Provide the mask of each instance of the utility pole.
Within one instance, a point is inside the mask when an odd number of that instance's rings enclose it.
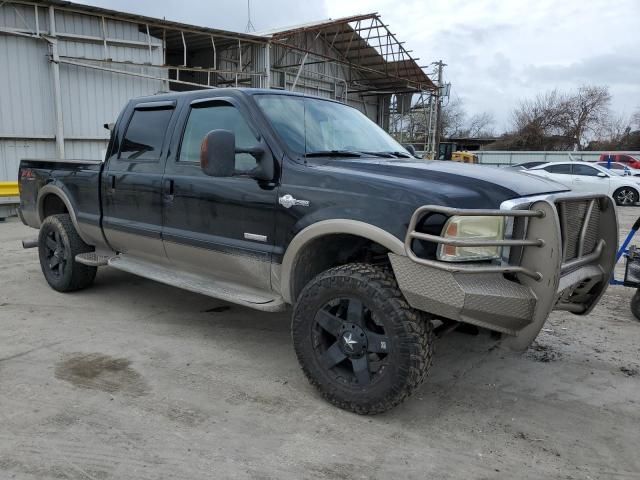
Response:
[[[247,0],[247,4],[248,20],[245,30],[246,33],[255,32],[255,28],[252,22],[251,17],[250,0]]]
[[[437,66],[437,85],[436,103],[435,101],[436,109],[436,130],[434,146],[435,148],[435,159],[438,159],[439,155],[439,147],[441,139],[442,131],[441,117],[442,101],[443,90],[444,86],[443,81],[443,69],[446,65],[440,60],[434,64]]]

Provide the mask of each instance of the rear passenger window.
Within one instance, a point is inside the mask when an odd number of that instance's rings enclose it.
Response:
[[[161,150],[173,109],[153,109],[151,110],[135,110],[129,123],[121,146],[119,158],[131,160],[160,160]]]
[[[559,164],[557,165],[551,165],[544,168],[544,170],[550,173],[561,174],[571,174],[571,165],[565,164]]]
[[[600,171],[590,166],[579,164],[577,164],[573,166],[573,175],[588,176],[597,176]]]
[[[234,133],[236,147],[245,149],[255,147],[259,144],[255,135],[241,114],[234,106],[226,104],[219,104],[214,106],[193,107],[189,115],[182,142],[179,158],[179,162],[199,162],[201,143],[208,132],[218,129],[228,130]],[[244,153],[237,153],[235,157],[235,169],[243,173],[257,167],[257,161],[252,155]]]

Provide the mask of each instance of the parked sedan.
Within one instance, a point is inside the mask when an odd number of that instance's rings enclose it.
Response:
[[[636,177],[636,181],[640,180],[640,170],[633,168],[628,167],[627,165],[619,162],[602,162],[600,161],[596,164],[622,176],[626,175],[629,176]]]
[[[544,161],[529,161],[531,162],[527,162],[511,165],[508,168],[516,170],[527,170],[536,166],[542,165],[548,163]]]
[[[527,170],[526,173],[549,178],[559,182],[577,192],[604,193],[613,197],[617,205],[635,205],[639,199],[639,184],[629,177],[621,176],[612,173],[606,169],[593,163],[581,162],[553,162],[537,166]]]

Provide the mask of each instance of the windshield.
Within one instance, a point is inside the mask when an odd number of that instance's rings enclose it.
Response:
[[[304,155],[360,156],[358,154],[388,154],[388,156],[409,157],[409,153],[397,142],[383,130],[364,115],[355,109],[339,103],[306,97],[264,94],[255,96],[256,101],[279,135],[294,152]]]

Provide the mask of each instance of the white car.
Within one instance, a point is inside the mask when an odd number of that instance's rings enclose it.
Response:
[[[639,193],[640,187],[630,176],[620,176],[612,173],[605,168],[592,163],[573,161],[571,162],[553,162],[540,165],[524,171],[528,174],[546,177],[563,184],[575,192],[603,193],[612,196],[617,205],[633,205],[637,203],[640,197]]]
[[[635,182],[640,182],[640,170],[631,168],[624,164],[619,162],[611,162],[609,168],[609,163],[600,161],[595,164],[622,176],[628,176],[632,177]]]

